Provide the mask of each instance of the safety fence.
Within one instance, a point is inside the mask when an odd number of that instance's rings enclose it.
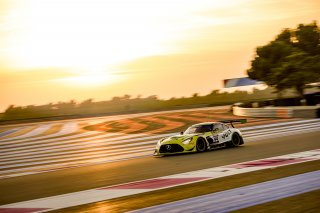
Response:
[[[316,106],[312,106],[292,107],[276,107],[254,108],[247,108],[239,107],[235,106],[234,108],[233,106],[233,114],[238,116],[259,117],[267,117],[288,118],[296,117],[307,118],[315,118],[319,117],[319,110],[320,108]]]

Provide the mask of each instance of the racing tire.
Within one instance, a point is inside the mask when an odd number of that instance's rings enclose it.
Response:
[[[232,138],[229,144],[230,144],[231,147],[236,147],[241,145],[242,144],[243,144],[241,136],[238,134],[236,133],[232,135]]]
[[[202,152],[206,151],[207,147],[206,143],[204,139],[200,138],[200,140],[199,138],[196,144],[196,148],[197,152]]]

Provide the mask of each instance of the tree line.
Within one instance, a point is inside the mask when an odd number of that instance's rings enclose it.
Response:
[[[201,96],[196,93],[190,97],[172,98],[168,100],[160,99],[156,95],[143,98],[142,96],[133,97],[126,95],[119,97],[115,97],[110,100],[104,101],[95,101],[92,99],[88,99],[79,103],[74,100],[66,102],[51,103],[43,105],[16,106],[12,105],[7,108],[4,113],[1,120],[25,119],[34,118],[39,118],[63,116],[72,116],[101,115],[106,115],[143,112],[166,110],[188,108],[194,107],[211,106],[230,104],[237,102],[258,100],[270,98],[275,98],[275,94],[272,93],[272,89],[268,88],[269,89],[262,90],[254,89],[252,93],[245,91],[236,91],[232,93],[224,92],[219,92],[218,90],[214,90],[209,94]]]

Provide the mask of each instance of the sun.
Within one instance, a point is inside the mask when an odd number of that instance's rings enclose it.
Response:
[[[106,84],[110,84],[118,80],[118,77],[114,75],[110,74],[99,74],[93,73],[95,74],[89,73],[91,74],[81,75],[80,75],[72,77],[62,78],[57,81],[59,81],[64,84],[75,86],[88,87],[94,87],[101,86]]]
[[[69,73],[67,77],[60,78],[53,80],[65,85],[81,87],[100,87],[100,86],[113,84],[123,79],[123,76],[116,72],[115,70],[111,71],[106,70],[102,68],[98,69],[96,66],[92,66],[92,67],[87,69],[83,69],[69,70]]]

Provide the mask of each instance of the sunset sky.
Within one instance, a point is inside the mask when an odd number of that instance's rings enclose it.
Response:
[[[79,102],[91,98],[97,101],[128,94],[134,97],[138,95],[147,96],[154,95],[163,98],[190,96],[194,93],[206,94],[213,90],[222,88],[222,79],[245,76],[256,47],[263,45],[271,40],[284,28],[294,28],[300,23],[310,23],[314,20],[320,23],[320,0],[143,0],[0,0],[0,112],[5,110],[10,104],[18,105],[43,104],[74,99]]]

